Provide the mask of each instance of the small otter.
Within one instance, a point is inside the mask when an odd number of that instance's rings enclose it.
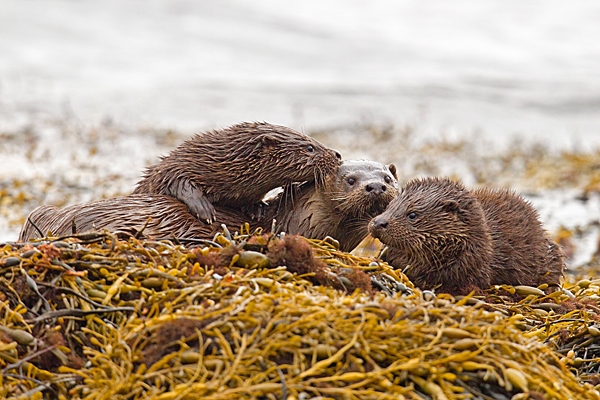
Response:
[[[437,288],[438,291],[453,294],[467,294],[475,289],[487,289],[492,285],[501,284],[537,286],[543,283],[559,284],[564,268],[564,255],[557,245],[546,234],[538,218],[537,211],[519,195],[509,190],[480,188],[470,191],[461,184],[446,178],[411,179],[402,189],[400,193],[384,213],[374,218],[369,225],[369,233],[389,246],[387,261],[396,268],[402,268],[413,283],[424,289]]]
[[[49,232],[56,236],[66,236],[76,233],[82,233],[106,229],[122,237],[137,236],[159,238],[166,238],[170,237],[212,239],[217,232],[222,232],[221,226],[216,224],[208,225],[201,222],[191,214],[185,204],[168,195],[142,194],[117,197],[94,202],[72,205],[61,209],[54,206],[45,205],[38,207],[31,212],[20,232],[19,239],[23,241],[41,237]],[[217,205],[221,222],[232,230],[237,230],[245,222],[251,219],[240,210]],[[271,223],[267,218],[262,220],[265,226]],[[260,226],[258,222],[253,222],[254,227]],[[36,228],[42,231],[42,236]]]
[[[143,177],[138,183],[133,194],[164,194],[172,196],[185,203],[193,215],[210,224],[215,220],[215,204],[236,208],[247,206],[258,205],[265,194],[275,188],[295,182],[312,181],[323,182],[327,175],[334,174],[341,162],[341,154],[326,147],[314,139],[289,128],[262,122],[236,124],[226,129],[211,131],[197,135],[184,142],[167,156],[163,157],[159,163],[147,168]]]
[[[260,227],[270,229],[273,219],[280,222],[278,230],[314,238],[335,237],[343,250],[348,251],[355,247],[367,234],[367,226],[372,217],[384,211],[387,205],[397,194],[396,168],[393,164],[389,166],[370,161],[345,161],[334,176],[329,176],[322,187],[311,183],[285,191],[269,206],[264,209],[265,216],[259,221],[252,221],[252,228]],[[168,195],[134,194],[90,203],[73,205],[62,209],[52,206],[40,206],[31,212],[21,231],[19,239],[26,240],[41,236],[30,220],[46,235],[49,231],[58,236],[71,235],[74,226],[79,233],[95,230],[104,229],[126,236],[141,235],[148,237],[211,238],[221,230],[220,224],[206,225],[190,214],[185,204]],[[216,205],[221,221],[232,231],[239,229],[242,224],[251,220],[250,216],[235,208]]]
[[[315,189],[314,184],[305,184],[290,193],[286,193],[278,199],[279,207],[277,214],[278,230],[311,238],[323,238],[329,235],[339,241],[341,251],[352,251],[368,233],[368,224],[371,219],[385,210],[389,203],[396,197],[398,190],[396,168],[394,164],[386,165],[377,162],[362,160],[344,161],[335,175],[329,175],[322,188]]]

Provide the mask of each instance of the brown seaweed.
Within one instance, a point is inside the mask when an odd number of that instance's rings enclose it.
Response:
[[[592,384],[597,384],[596,339],[600,337],[596,298],[600,291],[600,281],[584,280],[552,293],[523,288],[500,287],[479,298],[468,296],[459,299],[418,290],[400,273],[370,258],[337,251],[334,241],[265,235],[245,228],[237,236],[217,235],[213,244],[191,250],[170,241],[121,240],[109,233],[0,246],[0,366],[2,373],[0,396],[30,398],[117,399],[156,399],[307,398],[315,396],[344,399],[498,399],[579,398],[600,399]],[[365,276],[392,281],[406,289],[389,294],[365,283]]]

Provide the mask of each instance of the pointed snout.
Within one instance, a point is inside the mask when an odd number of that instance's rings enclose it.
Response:
[[[372,219],[369,225],[369,233],[373,236],[378,238],[379,234],[387,229],[389,225],[389,223],[388,219],[381,215],[378,216]]]

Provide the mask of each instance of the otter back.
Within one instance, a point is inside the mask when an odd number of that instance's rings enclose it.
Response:
[[[540,222],[538,213],[532,205],[514,192],[506,189],[494,189],[482,188],[473,191],[474,196],[479,200],[485,213],[486,219],[492,239],[492,246],[494,251],[491,265],[493,272],[491,279],[491,284],[504,284],[538,286],[543,283],[559,283],[564,271],[564,255],[555,242],[548,237]]]
[[[138,236],[158,238],[189,238],[212,239],[217,232],[222,232],[221,226],[216,224],[210,225],[202,223],[196,218],[190,214],[186,205],[170,196],[162,195],[137,195],[133,195],[119,197],[93,202],[74,205],[60,209],[53,206],[40,206],[31,212],[20,233],[19,240],[27,240],[43,236],[50,232],[55,236],[62,236],[93,231],[100,231],[105,229],[123,236]],[[242,224],[251,219],[239,210],[225,207],[218,207],[218,211],[222,221],[231,231],[238,230]],[[30,221],[42,231],[42,236]],[[257,227],[258,223],[254,222],[253,227]],[[265,225],[271,220],[265,219]]]

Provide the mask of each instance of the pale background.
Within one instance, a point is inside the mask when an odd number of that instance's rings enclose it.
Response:
[[[600,143],[600,2],[544,0],[522,2],[463,0],[449,2],[376,0],[367,1],[315,0],[292,2],[270,0],[238,1],[149,0],[145,1],[1,0],[0,5],[0,106],[4,109],[6,125],[15,111],[42,110],[54,113],[69,112],[86,121],[98,121],[106,117],[125,123],[172,127],[191,131],[230,124],[245,120],[263,120],[308,129],[368,120],[401,123],[418,119],[423,134],[478,132],[494,138],[514,134],[546,138],[565,146]]]

